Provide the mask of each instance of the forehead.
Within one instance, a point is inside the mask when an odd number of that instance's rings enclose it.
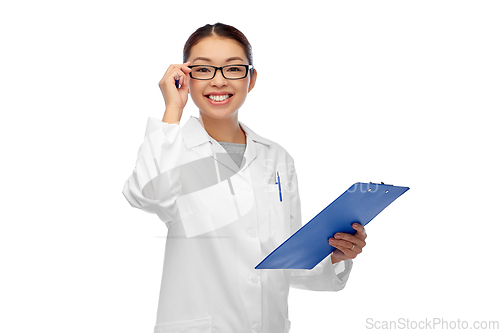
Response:
[[[236,41],[232,39],[226,38],[216,37],[215,36],[203,38],[202,40],[192,47],[188,61],[192,61],[194,59],[198,57],[202,57],[210,59],[212,63],[218,63],[225,62],[227,58],[235,57],[239,57],[243,59],[247,62],[246,55],[242,46]]]

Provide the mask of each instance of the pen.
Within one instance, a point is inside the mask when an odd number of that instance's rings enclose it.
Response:
[[[176,88],[180,88],[179,81],[179,76],[180,75],[176,74],[175,82]]]
[[[278,184],[279,188],[280,200],[280,202],[282,202],[282,198],[281,189],[280,180],[279,173],[277,170],[277,177],[278,181],[274,184]]]

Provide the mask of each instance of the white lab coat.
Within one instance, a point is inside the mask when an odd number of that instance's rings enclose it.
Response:
[[[351,259],[332,266],[329,255],[312,270],[255,270],[255,266],[281,243],[302,226],[300,201],[293,159],[282,146],[258,135],[240,121],[239,123],[246,134],[246,148],[241,168],[237,166],[218,142],[211,138],[197,118],[192,115],[184,126],[165,123],[152,117],[148,118],[144,141],[140,147],[135,169],[123,186],[123,195],[132,206],[157,215],[168,227],[155,333],[181,332],[186,333],[289,333],[288,304],[289,287],[320,291],[337,291],[344,288],[352,267]],[[279,171],[281,185],[282,201],[275,180],[276,171]]]

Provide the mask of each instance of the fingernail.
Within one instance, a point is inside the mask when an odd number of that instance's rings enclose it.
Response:
[[[340,238],[340,234],[336,234],[335,237],[336,238]]]
[[[358,227],[358,226],[355,222],[353,225],[354,230],[355,229],[359,228]]]

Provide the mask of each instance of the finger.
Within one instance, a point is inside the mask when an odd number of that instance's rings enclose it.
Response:
[[[187,88],[189,86],[189,82],[190,78],[188,73],[184,73],[182,77],[183,78],[182,82],[182,86]]]
[[[349,251],[352,253],[358,254],[362,252],[362,246],[356,244],[345,240],[335,239],[330,239],[329,244],[337,248],[337,249],[341,249],[345,254],[344,250]]]
[[[179,74],[179,70],[181,74],[183,72],[180,69],[181,65],[175,64],[173,64],[169,66],[169,67],[162,78],[159,83],[160,87],[170,85],[170,81],[171,82],[175,85],[175,74]]]
[[[192,69],[188,67],[191,63],[189,62],[187,62],[181,65],[181,70],[185,72],[186,73],[188,73],[192,71]]]
[[[347,259],[346,255],[345,254],[342,250],[342,248],[337,248],[333,251],[331,252],[337,254],[343,254],[341,255]],[[336,252],[337,251],[339,252]]]
[[[183,82],[183,86],[184,84],[187,88],[189,85],[190,78],[189,73],[193,70],[187,66],[191,65],[190,64],[190,62],[185,62],[181,67],[181,69],[185,75],[184,74]],[[184,83],[185,81],[185,85]]]
[[[366,239],[367,235],[365,228],[361,224],[356,222],[357,223],[353,223],[352,226],[357,232],[356,233],[362,240]]]
[[[187,85],[188,80],[186,75],[179,67],[173,75],[174,82],[177,74],[179,77],[179,84],[180,88],[182,88]]]
[[[334,235],[334,238],[338,240],[344,240],[362,247],[367,244],[366,243],[363,239],[362,239],[354,235],[349,234],[340,232]]]
[[[354,259],[361,251],[359,247],[358,249],[356,245],[353,250],[351,248],[353,244],[351,242],[349,247],[345,247],[340,245],[339,246],[335,248],[340,251],[349,259]]]
[[[179,69],[179,71],[175,74],[178,76],[179,80],[179,89],[184,87],[184,83],[185,79],[184,77],[184,73]]]
[[[176,72],[176,71],[181,68],[182,65],[180,64],[171,64],[166,71],[162,79],[163,80],[169,80],[173,73],[174,77]]]
[[[339,233],[341,232],[334,234],[334,238],[337,240],[343,240],[351,243],[356,244],[356,246],[363,248],[366,244],[366,242],[362,239],[353,235],[352,235],[345,233]]]
[[[351,258],[355,258],[357,254],[361,253],[363,248],[365,244],[357,244],[357,243],[341,239],[333,239],[335,240],[334,244],[338,244],[334,246],[341,249],[345,254]]]

